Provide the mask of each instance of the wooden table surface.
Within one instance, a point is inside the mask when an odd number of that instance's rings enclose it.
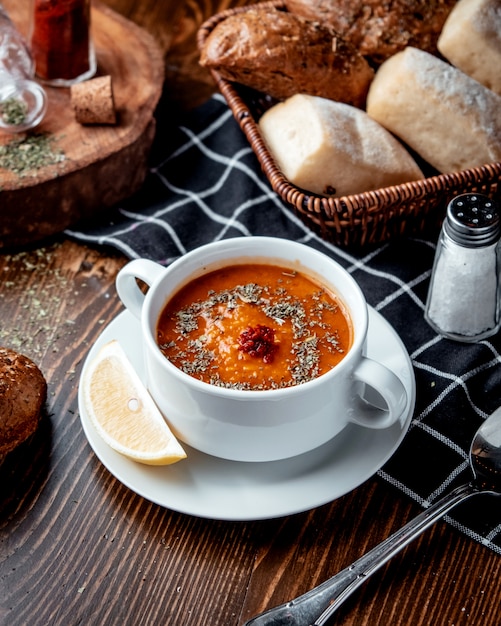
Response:
[[[127,259],[106,249],[92,249],[61,236],[28,249],[0,253],[0,343],[28,355],[40,366],[48,382],[47,409],[34,439],[9,456],[0,468],[0,624],[13,626],[38,625],[87,625],[238,626],[257,613],[297,596],[342,569],[419,512],[419,506],[376,477],[350,493],[315,510],[275,520],[244,522],[212,521],[174,512],[149,502],[120,483],[101,464],[88,443],[80,424],[77,394],[80,373],[88,351],[107,324],[122,310],[114,289],[114,278]],[[349,599],[336,615],[335,623],[354,626],[429,626],[494,625],[499,623],[501,559],[441,521],[379,571]],[[193,46],[197,23],[219,8],[217,3],[177,2],[168,17],[170,2],[109,0],[107,4],[154,32],[166,51],[167,85],[171,84],[176,107],[190,106],[210,93],[212,81],[199,73]]]

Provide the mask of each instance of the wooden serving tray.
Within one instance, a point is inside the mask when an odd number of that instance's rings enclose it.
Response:
[[[8,169],[0,169],[0,248],[15,247],[39,240],[59,232],[81,219],[90,217],[114,205],[133,194],[142,184],[147,172],[147,159],[155,132],[154,112],[162,91],[164,76],[163,54],[152,37],[144,30],[103,5],[95,3],[92,8],[92,35],[98,66],[97,75],[111,75],[118,122],[112,126],[84,126],[76,122],[71,103],[69,88],[46,88],[48,96],[48,109],[44,121],[29,134],[43,133],[50,137],[52,152],[62,151],[66,157],[60,162],[18,174]],[[29,16],[25,4],[15,0],[3,0],[4,7],[21,32],[27,35]],[[6,144],[23,136],[10,134],[0,131],[0,144]]]

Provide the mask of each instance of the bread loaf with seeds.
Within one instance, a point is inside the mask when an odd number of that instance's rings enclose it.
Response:
[[[202,66],[217,71],[224,79],[253,88],[277,99],[284,99],[298,93],[320,96],[361,107],[365,105],[367,91],[374,74],[373,70],[356,49],[333,30],[316,21],[311,21],[287,12],[271,8],[256,8],[230,16],[218,23],[207,38],[201,51],[200,62]]]
[[[339,35],[349,42],[376,67],[389,57],[410,45],[433,53],[437,53],[437,41],[445,21],[456,3],[456,0],[335,0],[285,0],[286,7],[291,12],[311,20],[317,20],[335,29]]]
[[[0,348],[0,461],[9,453],[30,437],[37,429],[42,409],[46,399],[47,391],[47,383],[42,373],[38,367],[31,359],[8,348]]]

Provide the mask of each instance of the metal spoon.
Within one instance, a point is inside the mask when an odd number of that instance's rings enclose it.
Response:
[[[372,574],[380,568],[391,558],[458,504],[473,496],[481,493],[501,496],[501,406],[483,423],[473,438],[470,450],[470,463],[473,473],[473,479],[467,484],[457,487],[351,565],[315,588],[291,601],[267,611],[247,621],[244,626],[326,626],[329,619],[343,602]]]

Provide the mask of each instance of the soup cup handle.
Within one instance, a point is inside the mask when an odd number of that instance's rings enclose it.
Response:
[[[359,397],[360,401],[350,416],[351,421],[362,426],[378,429],[387,428],[396,422],[402,415],[407,403],[407,393],[404,385],[397,375],[384,365],[364,356],[353,373],[355,381],[364,385],[363,393]]]
[[[145,298],[145,294],[139,286],[137,279],[142,280],[149,288],[158,279],[165,270],[165,268],[156,262],[146,259],[136,259],[131,261],[120,270],[116,278],[116,289],[119,297],[124,305],[136,318],[141,319],[141,313]]]

